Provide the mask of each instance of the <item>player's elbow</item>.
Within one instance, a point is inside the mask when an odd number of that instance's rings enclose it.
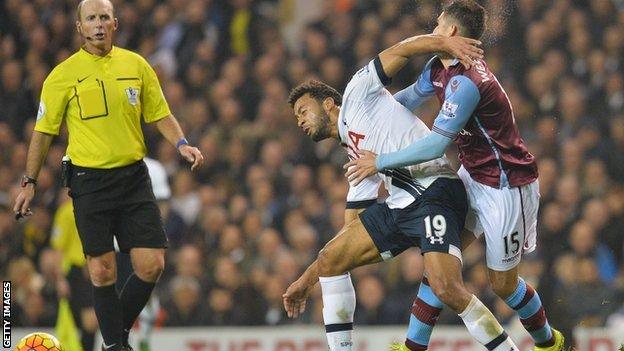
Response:
[[[445,149],[443,148],[439,148],[441,149],[436,150],[435,154],[435,158],[439,158],[445,155]]]
[[[431,159],[436,159],[441,157],[445,155],[446,145],[444,144],[437,144],[432,148],[431,153],[432,151],[432,155]]]
[[[434,131],[428,137],[427,143],[430,145],[429,150],[431,154],[431,159],[439,158],[444,156],[446,149],[451,142],[452,141],[449,137],[439,134]]]

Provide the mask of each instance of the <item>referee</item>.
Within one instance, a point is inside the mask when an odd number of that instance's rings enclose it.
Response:
[[[137,54],[112,45],[113,36],[118,26],[110,0],[82,0],[77,7],[76,27],[84,43],[79,51],[55,67],[44,82],[36,123],[30,144],[22,186],[14,207],[16,214],[26,216],[30,215],[29,205],[34,197],[38,174],[54,136],[59,134],[61,123],[65,120],[69,134],[67,153],[72,163],[69,183],[76,221],[93,287],[93,303],[104,342],[102,350],[133,350],[128,344],[128,334],[135,320],[145,305],[164,267],[164,251],[167,241],[146,166],[143,161],[146,151],[141,125],[141,116],[146,123],[155,123],[161,134],[176,147],[183,158],[192,163],[192,171],[203,164],[203,156],[198,149],[188,144],[178,123],[170,111],[155,73],[146,60]],[[128,278],[120,295],[115,291],[116,269],[113,236],[117,238],[121,251],[130,253],[135,273]]]

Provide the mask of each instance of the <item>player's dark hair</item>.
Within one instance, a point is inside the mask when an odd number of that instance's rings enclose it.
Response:
[[[485,8],[473,0],[453,0],[445,6],[444,5],[443,11],[445,15],[451,17],[459,23],[457,24],[461,27],[462,35],[474,39],[480,39],[484,32],[487,16]]]
[[[333,99],[336,105],[341,106],[342,104],[342,97],[340,93],[330,86],[320,81],[316,80],[310,80],[301,84],[291,90],[288,100],[289,106],[294,107],[295,102],[305,94],[310,94],[310,96],[320,102],[324,100],[329,97]]]

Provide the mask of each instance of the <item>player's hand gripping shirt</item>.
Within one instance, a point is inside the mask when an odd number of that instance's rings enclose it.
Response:
[[[424,137],[431,133],[424,123],[413,115],[410,111],[395,100],[390,92],[384,88],[385,74],[378,74],[381,64],[377,58],[356,73],[346,87],[338,121],[338,128],[341,141],[351,160],[358,157],[357,150],[368,150],[377,154],[392,152],[406,147],[416,140]],[[379,185],[382,181],[390,196],[386,201],[390,208],[403,208],[413,202],[416,197],[420,196],[431,183],[439,177],[456,178],[455,174],[446,158],[442,157],[418,165],[397,169],[386,170],[364,180],[356,186],[350,186],[347,198],[347,205],[377,199]]]

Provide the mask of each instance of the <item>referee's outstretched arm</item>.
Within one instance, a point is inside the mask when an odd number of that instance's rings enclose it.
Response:
[[[35,190],[36,180],[45,159],[54,136],[52,135],[36,131],[33,131],[29,147],[26,165],[26,169],[25,174],[22,180],[22,184],[23,189],[17,196],[13,210],[18,216],[28,216],[32,214],[29,208],[31,202],[35,194]]]

